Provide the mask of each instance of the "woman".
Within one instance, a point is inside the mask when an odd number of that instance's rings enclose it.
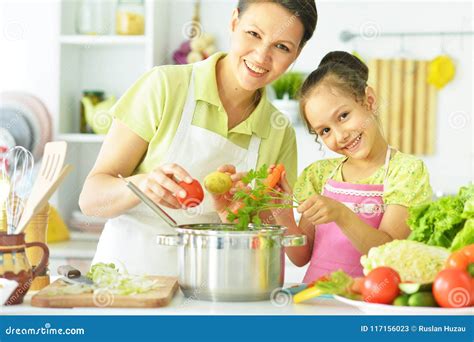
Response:
[[[264,164],[283,163],[287,167],[289,181],[296,179],[296,144],[294,130],[286,125],[282,128],[270,123],[277,110],[266,100],[265,87],[283,74],[295,60],[306,42],[311,38],[317,22],[315,1],[260,1],[240,0],[231,20],[231,46],[228,54],[218,53],[194,65],[156,67],[141,78],[125,93],[113,109],[114,122],[103,144],[95,165],[86,180],[79,201],[82,211],[87,215],[109,218],[100,239],[93,263],[102,262],[114,262],[133,274],[177,275],[177,260],[175,247],[157,246],[155,239],[156,234],[171,234],[175,232],[143,205],[117,176],[122,175],[134,183],[158,204],[164,206],[178,223],[220,222],[217,212],[229,204],[223,197],[216,199],[214,204],[208,195],[195,213],[184,211],[174,195],[185,197],[186,193],[176,181],[191,182],[192,178],[202,181],[205,176],[217,168],[232,174],[235,182],[240,177],[236,170],[244,171]]]

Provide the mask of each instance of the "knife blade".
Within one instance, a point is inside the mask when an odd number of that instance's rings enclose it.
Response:
[[[72,266],[68,265],[63,265],[58,267],[58,273],[63,276],[61,279],[66,282],[70,284],[74,284],[93,285],[93,281],[89,278],[82,276],[80,271]]]

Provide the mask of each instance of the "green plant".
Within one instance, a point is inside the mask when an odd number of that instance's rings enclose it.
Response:
[[[286,93],[290,99],[296,99],[297,94],[303,82],[304,77],[302,73],[298,72],[288,72],[282,76],[271,85],[275,92],[277,99],[283,99]]]

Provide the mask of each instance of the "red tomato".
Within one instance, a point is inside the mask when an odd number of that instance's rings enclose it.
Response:
[[[446,262],[446,268],[449,269],[458,269],[464,271],[466,271],[469,264],[469,257],[461,250],[460,250],[451,254],[448,258]]]
[[[183,181],[178,183],[186,192],[186,197],[182,198],[180,196],[176,196],[178,202],[188,208],[198,206],[202,201],[204,197],[204,193],[203,189],[201,185],[197,180],[193,180],[190,184]]]
[[[391,304],[395,298],[399,295],[400,291],[398,286],[401,281],[399,274],[393,269],[389,267],[378,267],[371,271],[365,278],[362,287],[363,300],[372,303]]]
[[[433,284],[433,294],[437,303],[442,307],[451,308],[467,307],[471,304],[472,294],[472,282],[467,272],[456,269],[445,269],[438,273]]]

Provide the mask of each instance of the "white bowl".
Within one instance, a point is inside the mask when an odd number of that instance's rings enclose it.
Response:
[[[9,280],[4,278],[0,278],[0,306],[3,306],[10,296],[15,290],[17,288],[18,284],[17,282],[13,280]]]

